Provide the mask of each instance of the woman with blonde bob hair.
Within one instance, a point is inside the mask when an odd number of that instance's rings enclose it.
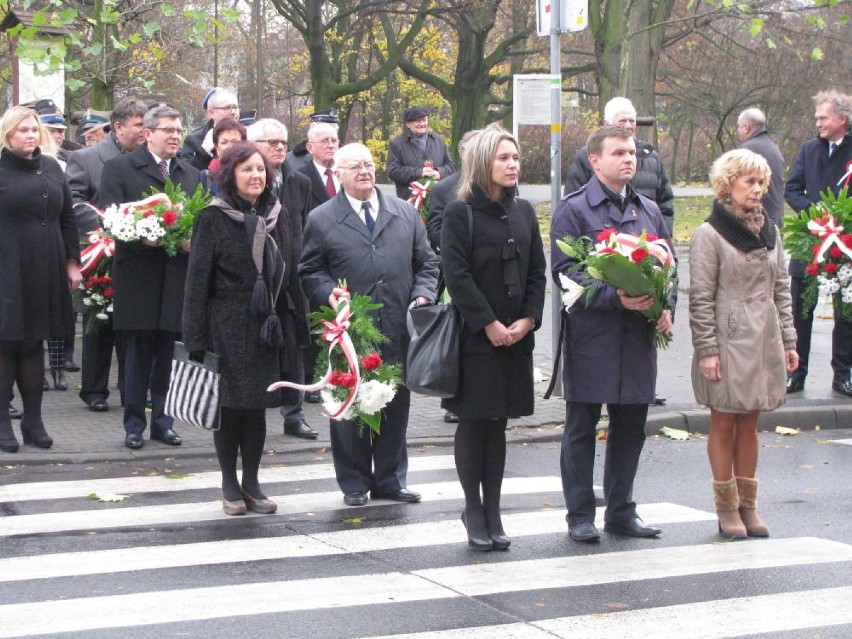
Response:
[[[761,198],[769,186],[770,170],[764,158],[743,148],[725,153],[711,166],[710,181],[716,197],[710,218],[695,231],[690,248],[690,275],[689,314],[694,350],[691,379],[697,402],[710,407],[711,419],[707,447],[720,534],[728,538],[765,537],[770,533],[756,511],[758,482],[755,478],[758,456],[757,426],[760,412],[774,410],[784,403],[786,396],[786,374],[798,368],[790,288],[779,232],[761,206]]]
[[[441,236],[442,262],[448,291],[464,319],[460,351],[460,388],[454,398],[443,400],[442,407],[460,416],[454,443],[455,463],[466,501],[462,519],[467,530],[468,544],[474,550],[508,549],[511,541],[503,529],[500,513],[500,500],[506,453],[506,419],[533,414],[533,333],[541,324],[546,280],[543,247],[535,212],[529,202],[515,198],[520,168],[520,156],[517,141],[501,127],[491,126],[485,129],[466,151],[458,193],[459,200],[449,204],[444,211]]]
[[[9,404],[13,383],[17,382],[25,410],[21,428],[24,443],[47,449],[54,443],[46,431],[41,417],[42,383],[44,372],[43,341],[50,338],[74,339],[74,326],[71,293],[80,283],[79,249],[77,228],[70,189],[62,169],[56,160],[43,154],[42,144],[50,145],[50,137],[34,111],[25,107],[15,106],[6,111],[0,124],[0,290],[4,291],[0,299],[0,451],[17,452],[18,445],[9,420]]]

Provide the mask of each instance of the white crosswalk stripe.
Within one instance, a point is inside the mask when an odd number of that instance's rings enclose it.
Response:
[[[281,621],[245,634],[259,638],[291,636],[281,629],[304,617],[317,621],[311,634],[316,639],[369,635],[377,639],[541,639],[557,637],[588,639],[639,636],[717,639],[765,633],[789,633],[811,628],[852,628],[852,584],[847,580],[805,583],[788,575],[803,570],[848,575],[852,562],[852,544],[813,536],[726,543],[710,542],[715,514],[674,503],[647,503],[639,508],[645,521],[669,531],[691,527],[707,532],[697,540],[691,534],[632,544],[591,546],[569,542],[558,476],[507,477],[504,483],[505,527],[515,542],[509,553],[467,553],[463,529],[457,518],[463,496],[449,455],[412,456],[410,481],[424,497],[421,505],[403,505],[379,500],[362,509],[345,507],[334,485],[332,466],[323,463],[263,468],[262,477],[280,508],[273,516],[226,517],[212,494],[218,489],[219,473],[205,471],[176,479],[145,475],[104,479],[10,484],[0,489],[0,594],[0,639],[69,633],[76,638],[149,637],[210,635],[208,625],[262,617]],[[576,609],[569,603],[582,593],[639,589],[672,591],[729,574],[743,584],[734,597],[710,587],[683,599],[630,601],[627,609],[598,610]],[[332,626],[326,621],[376,608],[375,620],[393,620],[388,628],[378,621],[357,633],[350,625]],[[92,492],[131,495],[124,503],[94,505],[84,497]],[[519,612],[548,597],[561,604],[538,614]],[[429,609],[427,626],[417,613]],[[154,597],[156,607],[139,604]],[[259,630],[275,625],[276,633]]]

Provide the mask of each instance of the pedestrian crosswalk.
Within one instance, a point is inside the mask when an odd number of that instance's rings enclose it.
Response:
[[[723,544],[712,538],[715,514],[678,503],[654,502],[641,505],[645,522],[665,527],[664,539],[583,545],[567,540],[559,477],[544,471],[535,476],[507,476],[504,486],[504,526],[514,540],[510,552],[468,553],[458,515],[463,500],[450,455],[412,455],[408,478],[424,496],[421,505],[403,505],[377,499],[364,508],[346,508],[335,486],[332,466],[320,463],[263,468],[261,477],[280,510],[273,516],[226,517],[216,497],[219,473],[201,472],[169,479],[165,475],[10,484],[0,489],[0,638],[60,636],[91,639],[137,637],[276,637],[418,639],[686,637],[852,636],[852,545],[816,535]],[[93,493],[125,495],[121,502],[96,503],[85,498]]]

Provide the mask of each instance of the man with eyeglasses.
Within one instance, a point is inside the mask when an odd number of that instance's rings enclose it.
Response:
[[[419,180],[423,177],[430,177],[439,180],[455,173],[456,169],[443,138],[435,132],[429,130],[429,110],[422,106],[412,106],[403,113],[404,131],[390,142],[388,150],[387,167],[387,175],[396,186],[397,197],[406,200],[411,197],[410,183]]]
[[[311,187],[311,210],[335,196],[340,189],[340,183],[334,171],[334,156],[339,147],[338,130],[329,123],[319,123],[309,129],[306,148],[312,161],[296,169],[310,179]]]
[[[149,390],[152,404],[151,438],[173,446],[181,445],[182,439],[173,429],[173,418],[164,413],[165,400],[169,385],[174,343],[180,336],[189,245],[182,248],[175,257],[169,257],[162,246],[143,242],[116,242],[113,266],[114,309],[113,328],[121,335],[125,348],[124,391],[124,410],[125,446],[134,450],[144,447],[143,433],[146,427],[146,400]],[[143,133],[145,142],[130,153],[111,159],[104,165],[97,201],[100,208],[144,199],[152,188],[163,192],[167,178],[191,195],[200,183],[199,170],[176,157],[183,133],[179,111],[167,105],[149,110],[143,117]]]
[[[301,256],[303,227],[310,209],[311,191],[310,181],[305,175],[293,170],[286,161],[288,134],[286,126],[277,120],[268,118],[259,120],[247,128],[248,139],[256,144],[261,154],[268,160],[274,171],[275,181],[271,188],[282,205],[287,221],[292,254]],[[297,275],[295,265],[288,265],[282,290],[279,313],[285,328],[285,339],[293,339],[286,352],[296,354],[290,363],[290,369],[282,377],[287,381],[303,383],[305,378],[303,355],[311,340],[308,330],[307,315],[303,299],[293,300],[286,294],[288,286]],[[303,407],[304,393],[291,389],[283,389],[283,404],[280,411],[284,420],[284,434],[305,439],[316,439],[319,435],[306,421]],[[294,329],[287,332],[288,325]]]
[[[290,167],[296,170],[301,170],[312,162],[312,157],[307,148],[308,139],[306,138],[290,149],[287,155],[287,161]],[[319,110],[311,114],[308,131],[321,124],[328,124],[332,126],[336,135],[339,128],[339,117],[333,108]]]
[[[380,346],[380,355],[385,362],[405,364],[409,339],[405,319],[409,306],[435,301],[438,270],[437,260],[427,241],[425,227],[411,204],[394,197],[385,197],[375,187],[375,164],[368,148],[361,144],[348,144],[339,149],[335,157],[337,174],[342,187],[335,197],[313,210],[308,218],[299,270],[302,286],[313,309],[328,305],[334,308],[352,292],[370,296],[373,302],[383,305],[373,313],[376,326],[390,341]],[[344,495],[344,504],[362,507],[371,498],[411,503],[420,501],[420,495],[406,487],[407,466],[406,435],[410,404],[410,391],[401,386],[392,400],[383,410],[379,435],[366,427],[361,435],[355,423],[342,421],[330,425],[331,444],[337,481]],[[340,287],[341,280],[347,281],[348,290]]]
[[[214,87],[207,94],[202,102],[202,106],[208,118],[207,122],[202,126],[188,134],[178,156],[192,165],[200,171],[207,169],[215,154],[212,132],[213,128],[221,121],[230,119],[235,121],[239,119],[240,110],[238,99],[231,91],[218,87]]]

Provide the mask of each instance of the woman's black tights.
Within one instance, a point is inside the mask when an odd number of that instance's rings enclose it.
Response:
[[[266,499],[258,480],[258,471],[264,448],[266,432],[265,409],[238,409],[222,407],[220,420],[221,428],[214,432],[214,443],[222,475],[222,488],[223,498],[229,501],[241,500],[243,492],[257,499]],[[237,461],[239,455],[242,461],[242,483],[237,478]]]
[[[490,536],[505,536],[500,514],[500,497],[506,457],[506,431],[507,419],[471,419],[460,417],[454,440],[454,451],[456,468],[465,497],[465,515],[469,536],[486,539]]]
[[[41,434],[44,430],[42,419],[42,406],[44,366],[43,342],[39,340],[26,340],[22,341],[0,341],[0,440],[14,440],[9,413],[9,405],[12,395],[13,384],[17,381],[18,387],[23,405],[24,419],[29,430],[36,434]]]

